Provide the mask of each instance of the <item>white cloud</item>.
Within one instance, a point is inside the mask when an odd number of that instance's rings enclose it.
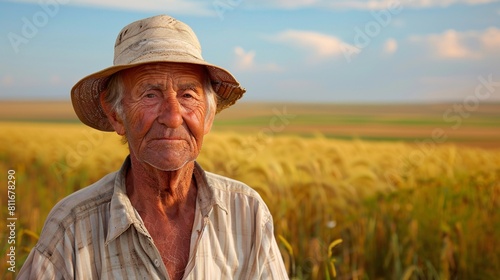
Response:
[[[52,75],[49,79],[49,84],[52,85],[60,85],[62,82],[62,80],[60,76],[58,75]]]
[[[342,41],[338,38],[334,36],[328,35],[313,31],[289,30],[280,33],[273,37],[273,41],[284,43],[297,48],[303,49],[310,53],[311,59],[318,60],[325,58],[333,57],[345,54],[346,50],[349,49],[356,48]]]
[[[121,10],[139,11],[146,12],[156,12],[160,13],[164,12],[168,14],[180,14],[204,16],[217,15],[211,1],[181,0],[143,0],[139,1],[133,0],[65,0],[63,1],[56,1],[62,6],[66,5],[77,6],[94,7]],[[21,2],[37,4],[42,3],[49,2],[51,1],[27,0],[17,0],[17,2]]]
[[[9,87],[13,85],[14,83],[14,77],[11,75],[4,75],[0,80],[0,85],[4,87]]]
[[[254,0],[252,1],[247,1],[246,6],[256,9],[277,8],[287,9],[300,8],[316,8],[345,9],[368,10],[381,10],[396,6],[412,8],[445,7],[457,4],[479,5],[483,4],[499,2],[499,0],[334,0],[293,0],[289,1],[283,0]]]
[[[311,6],[316,4],[322,1],[316,0],[273,0],[275,1],[270,1],[273,2],[278,7],[286,8],[290,9],[304,7]]]
[[[437,56],[445,58],[471,58],[477,55],[474,52],[466,47],[462,42],[464,38],[463,36],[454,30],[448,30],[441,34],[435,35],[431,35],[426,39],[428,43],[433,47],[437,55]]]
[[[391,7],[406,8],[421,8],[442,7],[446,7],[457,4],[479,5],[484,4],[499,2],[499,0],[356,0],[352,1],[346,0],[340,1],[333,1],[328,5],[332,8],[348,8],[353,9],[376,10],[381,10],[390,9]]]
[[[483,45],[485,49],[490,50],[494,50],[498,51],[500,48],[500,29],[494,28],[496,27],[491,27],[486,30],[483,34],[480,34],[479,39]]]
[[[247,70],[253,68],[255,64],[255,51],[251,51],[247,52],[242,48],[238,46],[239,47],[235,47],[234,51],[236,55],[236,68],[242,70]]]
[[[252,50],[250,51],[245,51],[242,47],[238,46],[234,48],[234,52],[236,56],[235,65],[235,69],[242,71],[280,71],[281,69],[279,66],[273,63],[261,64],[255,61],[256,52]]]
[[[387,39],[384,45],[384,52],[388,54],[392,54],[396,52],[398,48],[398,42],[393,38]]]
[[[361,1],[357,0],[353,1],[346,0],[334,1],[329,2],[325,1],[324,6],[335,9],[341,8],[344,9],[367,10],[384,10],[394,6],[393,5],[401,7],[404,6],[404,1],[382,0],[375,0]]]
[[[432,34],[424,36],[411,36],[410,41],[423,45],[429,49],[436,57],[448,59],[462,59],[481,58],[489,54],[496,53],[500,46],[500,30],[495,27],[491,27],[483,31],[475,31],[459,32],[455,30],[447,30],[440,34]]]
[[[134,11],[203,16],[221,16],[219,13],[237,8],[245,8],[266,10],[267,9],[293,9],[308,8],[331,9],[366,10],[385,10],[395,6],[399,8],[413,8],[444,7],[456,4],[460,4],[477,5],[500,2],[500,0],[334,0],[255,0],[249,1],[237,0],[215,0],[211,1],[197,0],[143,0],[139,1],[135,0],[59,0],[53,1],[62,5],[81,6]],[[13,2],[20,2],[37,4],[42,3],[52,3],[52,1],[28,0],[6,0]]]

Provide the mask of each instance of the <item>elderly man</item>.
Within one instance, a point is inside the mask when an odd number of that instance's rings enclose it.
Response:
[[[74,109],[82,122],[101,131],[115,131],[128,142],[130,154],[119,171],[109,174],[96,183],[73,194],[59,202],[49,214],[39,240],[20,271],[19,279],[287,279],[286,271],[273,232],[273,220],[267,207],[256,192],[242,183],[204,171],[195,161],[201,149],[204,135],[210,131],[215,114],[238,100],[245,91],[228,71],[204,61],[201,56],[201,48],[193,31],[185,24],[167,16],[157,16],[131,23],[120,32],[116,40],[114,65],[84,78],[74,86],[71,93]]]

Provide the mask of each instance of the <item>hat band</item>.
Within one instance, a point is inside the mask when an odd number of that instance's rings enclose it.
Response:
[[[200,49],[186,42],[186,41],[169,38],[155,38],[153,39],[143,39],[129,46],[116,56],[114,60],[114,65],[123,65],[132,63],[147,55],[158,53],[173,53],[187,55],[203,60]]]

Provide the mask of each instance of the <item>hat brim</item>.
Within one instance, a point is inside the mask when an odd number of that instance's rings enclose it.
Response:
[[[75,84],[71,91],[71,100],[76,114],[83,123],[89,126],[102,131],[115,131],[100,104],[100,96],[102,92],[106,90],[108,81],[110,76],[120,71],[146,64],[166,62],[175,63],[183,63],[201,65],[206,67],[210,79],[214,90],[217,95],[217,105],[216,114],[224,109],[232,105],[243,96],[246,90],[240,86],[240,85],[230,72],[222,68],[193,57],[188,59],[184,56],[181,58],[173,58],[171,53],[167,59],[151,61],[138,61],[123,65],[117,65],[106,68],[85,77]]]

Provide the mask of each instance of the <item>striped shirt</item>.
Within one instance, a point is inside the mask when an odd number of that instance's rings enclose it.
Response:
[[[131,203],[126,193],[125,174],[131,163],[128,158],[120,170],[107,175],[92,185],[76,192],[59,202],[48,216],[38,242],[32,250],[18,275],[18,279],[169,279],[167,270],[157,249],[140,216]],[[191,235],[189,259],[183,279],[289,279],[273,233],[273,219],[267,207],[257,192],[240,182],[204,171],[195,163],[194,174],[198,188],[195,218]]]

